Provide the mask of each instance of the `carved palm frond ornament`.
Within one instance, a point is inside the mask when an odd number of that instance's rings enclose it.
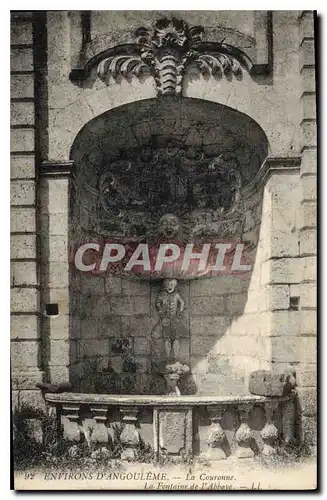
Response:
[[[108,84],[110,77],[116,80],[120,78],[128,79],[134,76],[138,77],[149,75],[153,77],[155,82],[157,95],[180,95],[182,91],[184,78],[187,73],[191,72],[215,77],[230,76],[241,77],[244,69],[251,73],[254,67],[249,57],[239,49],[223,42],[216,43],[203,41],[204,28],[200,26],[189,27],[185,21],[174,18],[170,19],[164,18],[157,21],[152,28],[139,27],[135,33],[136,43],[123,45],[108,49],[102,52],[88,61],[83,69],[76,69],[71,71],[70,78],[73,82],[84,81],[95,67],[99,77]]]

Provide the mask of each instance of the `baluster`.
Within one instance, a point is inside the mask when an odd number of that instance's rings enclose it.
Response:
[[[124,407],[120,409],[122,416],[122,420],[124,424],[124,427],[120,437],[121,444],[123,448],[121,456],[121,460],[135,460],[137,456],[137,451],[140,445],[140,436],[139,432],[136,428],[138,410],[133,407]]]
[[[254,453],[251,447],[251,443],[253,440],[253,434],[250,428],[248,423],[251,410],[251,406],[248,404],[240,403],[238,409],[241,423],[239,427],[236,432],[235,437],[237,443],[236,456],[239,458],[249,458],[254,456]]]
[[[226,454],[223,447],[226,442],[226,435],[224,431],[221,426],[221,422],[225,409],[221,406],[211,406],[207,407],[208,414],[211,421],[211,424],[209,429],[207,442],[209,446],[207,456],[208,458],[217,460],[226,458]]]
[[[93,413],[95,424],[93,431],[91,435],[91,441],[95,443],[103,443],[108,444],[108,429],[106,425],[107,421],[107,417],[108,409],[106,406],[93,406],[90,408]]]
[[[264,442],[264,447],[262,453],[265,455],[273,455],[277,453],[276,448],[276,444],[278,440],[278,430],[276,426],[273,421],[273,416],[275,411],[278,406],[278,401],[267,401],[265,404],[266,423],[262,430],[260,434]]]
[[[80,426],[79,403],[65,403],[62,407],[62,414],[68,420],[64,424],[64,438],[70,440],[79,442],[81,437]]]

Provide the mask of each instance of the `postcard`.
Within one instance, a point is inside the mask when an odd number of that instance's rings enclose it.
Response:
[[[317,204],[316,51],[318,18],[315,11],[204,11],[100,11],[11,11],[11,365],[13,484],[15,490],[303,490],[316,490],[317,422],[317,333],[316,328]]]

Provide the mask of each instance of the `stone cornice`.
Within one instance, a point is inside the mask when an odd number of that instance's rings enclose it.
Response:
[[[300,173],[301,155],[292,154],[292,155],[283,156],[275,155],[269,155],[266,159],[258,172],[250,184],[244,188],[244,193],[250,194],[250,193],[266,184],[269,179],[272,175],[277,173],[279,174]]]
[[[75,161],[71,160],[66,160],[68,161],[55,162],[45,161],[41,163],[39,169],[39,173],[40,177],[53,177],[57,178],[66,177],[66,178],[70,176],[72,167]]]
[[[279,397],[256,396],[251,394],[240,396],[166,396],[151,395],[149,396],[135,395],[114,395],[94,394],[72,393],[63,393],[59,394],[47,393],[45,396],[46,401],[52,404],[95,404],[123,406],[129,407],[146,406],[155,407],[168,406],[172,407],[185,406],[189,406],[227,404],[233,405],[237,404],[256,403],[264,402],[272,400],[281,401],[286,401],[292,398],[296,393],[294,391],[288,395]]]

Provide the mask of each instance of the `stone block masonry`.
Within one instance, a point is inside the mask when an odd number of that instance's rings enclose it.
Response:
[[[39,382],[43,377],[41,358],[40,327],[40,300],[37,247],[36,192],[36,182],[37,140],[35,134],[36,119],[35,112],[35,88],[38,76],[33,51],[35,20],[32,13],[26,12],[12,13],[11,32],[11,287],[11,354],[13,393],[14,401],[32,403],[38,401],[39,394],[35,387],[35,382]]]

